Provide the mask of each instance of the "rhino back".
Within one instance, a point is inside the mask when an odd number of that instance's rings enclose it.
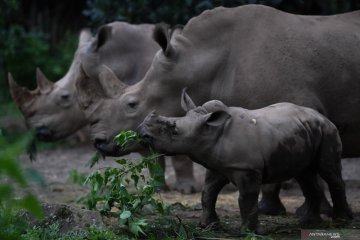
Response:
[[[235,8],[219,8],[205,12],[198,17],[192,19],[185,27],[182,34],[192,45],[194,58],[201,56],[208,56],[208,60],[198,67],[201,72],[206,71],[210,73],[205,81],[209,84],[207,99],[199,99],[200,103],[210,99],[219,99],[230,105],[239,105],[253,109],[277,102],[287,101],[315,108],[330,116],[335,120],[360,116],[360,107],[355,109],[350,116],[346,110],[350,104],[360,106],[360,99],[359,95],[360,83],[357,79],[360,73],[360,69],[356,66],[360,60],[360,51],[356,50],[360,43],[360,11],[332,16],[304,16],[285,13],[268,7],[251,5]],[[338,102],[339,97],[342,101]]]
[[[321,144],[323,135],[330,136],[339,136],[337,135],[330,135],[337,129],[324,116],[309,108],[302,107],[289,103],[280,103],[256,110],[251,110],[235,107],[230,107],[227,112],[232,115],[232,119],[226,126],[222,136],[215,146],[213,155],[215,163],[227,169],[264,169],[264,182],[268,182],[284,180],[296,175],[296,172],[309,165],[316,155]]]

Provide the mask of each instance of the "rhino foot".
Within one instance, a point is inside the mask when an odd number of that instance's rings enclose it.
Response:
[[[163,185],[157,187],[157,190],[161,192],[166,192],[170,191],[170,189],[168,185],[167,184],[163,184]]]
[[[249,233],[253,233],[252,232],[258,235],[267,235],[269,233],[264,227],[259,224],[258,223],[254,229],[249,229],[249,227],[247,226],[242,226],[240,232],[240,236],[245,238],[249,236]]]
[[[329,202],[328,203],[327,199],[323,199],[321,202],[320,207],[320,213],[323,214],[327,215],[329,217],[333,216],[333,209]],[[300,217],[305,215],[307,210],[307,202],[305,201],[300,207],[296,209],[296,215]]]
[[[258,204],[258,212],[259,214],[270,215],[282,215],[286,214],[286,210],[284,206],[279,199],[262,198],[260,202]]]
[[[184,194],[190,194],[194,193],[199,192],[199,190],[196,186],[195,181],[193,179],[189,180],[181,179],[179,180],[178,180],[173,190],[177,191]]]
[[[219,227],[219,219],[216,213],[212,213],[208,214],[204,213],[203,214],[201,217],[199,225],[202,228],[211,228],[211,229]]]
[[[345,210],[341,211],[334,211],[333,218],[334,222],[339,223],[347,223],[353,219],[353,215],[351,209],[347,207]]]
[[[310,226],[314,226],[318,225],[323,222],[323,221],[320,216],[321,215],[310,214],[306,214],[308,215],[303,215],[300,219],[300,224],[301,226],[305,226],[309,227]]]

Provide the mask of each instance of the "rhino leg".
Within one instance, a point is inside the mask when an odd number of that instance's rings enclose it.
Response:
[[[320,206],[320,213],[328,216],[331,217],[333,213],[333,211],[332,207],[329,202],[326,198],[325,194],[322,194]],[[307,204],[306,200],[297,210],[296,208],[296,213],[300,218],[306,211],[308,202]],[[324,181],[318,176],[318,182],[322,190],[324,191],[325,187],[324,185]]]
[[[341,152],[337,151],[337,142],[333,140],[333,138],[328,137],[323,144],[321,149],[319,167],[319,174],[325,181],[328,185],[333,204],[333,220],[341,222],[347,221],[353,218],[352,213],[347,201],[346,197],[345,188],[345,184],[342,177],[341,168]]]
[[[321,199],[324,193],[316,180],[316,173],[307,168],[300,177],[296,178],[302,190],[306,203],[303,214],[300,218],[300,224],[305,226],[310,225],[314,225],[318,224],[323,221],[320,216],[320,205]]]
[[[282,184],[263,184],[261,190],[262,188],[262,198],[258,204],[259,213],[261,214],[270,215],[281,215],[286,213],[286,210],[284,206],[281,202],[279,196],[281,185]]]
[[[207,169],[206,172],[205,183],[203,188],[201,201],[203,210],[200,222],[200,227],[205,227],[211,224],[219,221],[218,217],[215,210],[215,207],[218,195],[221,190],[229,181],[224,177],[213,171]]]
[[[173,156],[171,157],[176,176],[176,179],[175,190],[185,194],[190,194],[198,191],[196,187],[196,181],[194,177],[193,170],[193,165],[192,161],[186,156],[183,155],[179,156]]]
[[[163,170],[163,172],[165,173],[165,167],[166,167],[165,162],[165,158],[164,156],[160,156],[158,159],[159,164]],[[166,174],[163,174],[162,177],[163,177],[162,181],[164,184],[158,188],[161,190],[164,191],[169,191],[169,189],[166,183],[165,179],[165,175]],[[150,174],[152,174],[151,172]]]
[[[253,172],[242,173],[238,174],[236,182],[240,192],[238,202],[241,216],[242,220],[241,231],[242,233],[248,230],[253,231],[258,234],[264,234],[264,230],[262,228],[259,223],[258,216],[258,198],[261,186],[262,179],[261,174]]]

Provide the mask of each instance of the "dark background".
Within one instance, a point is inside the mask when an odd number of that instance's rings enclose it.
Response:
[[[299,14],[324,15],[347,12],[360,9],[360,0],[253,0],[139,0],[57,0],[0,0],[0,102],[5,103],[10,101],[7,80],[7,73],[11,71],[17,82],[32,89],[36,87],[35,80],[35,67],[40,67],[50,80],[55,81],[62,77],[66,72],[70,64],[77,46],[78,35],[80,30],[85,27],[89,27],[94,30],[102,24],[117,20],[135,23],[151,23],[166,22],[170,24],[185,24],[190,18],[199,14],[205,10],[220,6],[232,7],[247,4],[265,4],[289,12]]]

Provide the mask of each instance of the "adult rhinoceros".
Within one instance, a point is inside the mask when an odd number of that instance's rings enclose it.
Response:
[[[155,53],[159,48],[156,43],[152,40],[151,36],[154,26],[145,24],[143,25],[132,25],[122,22],[115,22],[102,26],[99,30],[97,35],[93,38],[88,30],[84,30],[80,33],[78,48],[76,52],[72,63],[66,75],[55,83],[48,81],[44,74],[37,68],[37,79],[38,87],[35,91],[30,91],[17,85],[9,73],[9,80],[10,88],[13,99],[24,115],[28,126],[36,130],[37,136],[42,140],[51,141],[66,137],[73,133],[77,130],[87,125],[87,121],[78,106],[75,94],[75,80],[79,75],[81,62],[87,76],[97,81],[99,73],[99,66],[105,64],[113,70],[120,79],[128,84],[133,84],[139,81],[143,77],[150,65]]]
[[[229,105],[240,106],[250,109],[260,108],[278,102],[289,102],[313,108],[324,114],[339,127],[344,147],[343,157],[354,157],[360,155],[360,72],[360,58],[360,11],[330,16],[304,16],[290,14],[264,6],[253,5],[234,8],[218,8],[205,12],[189,21],[181,33],[170,37],[169,30],[163,25],[155,27],[154,36],[161,49],[156,55],[151,66],[142,81],[132,86],[119,87],[120,96],[113,98],[103,97],[95,103],[98,110],[93,116],[96,146],[101,150],[119,154],[124,154],[109,141],[119,130],[135,129],[152,109],[165,116],[180,116],[184,114],[178,101],[182,88],[186,87],[198,105],[212,99],[218,99]],[[272,212],[280,211],[282,206],[276,194],[265,194],[265,199],[273,203],[260,206],[277,206]],[[100,127],[112,125],[111,129]],[[89,90],[81,94],[86,94]]]
[[[81,77],[86,81],[90,80],[97,82],[102,64],[104,64],[113,70],[117,77],[127,84],[133,84],[139,81],[145,74],[148,69],[155,54],[159,47],[152,38],[152,34],[154,26],[149,24],[133,25],[122,22],[114,22],[100,27],[96,36],[93,38],[88,30],[81,31],[78,47],[70,68],[64,77],[54,83],[48,80],[38,68],[37,75],[38,89],[31,91],[17,85],[9,73],[9,83],[12,96],[15,102],[24,115],[28,127],[35,129],[37,137],[41,140],[46,141],[54,141],[70,135],[88,124],[88,120],[80,109],[76,98],[75,83],[77,78]],[[192,162],[189,160],[184,160],[180,165],[177,161],[174,165],[177,179],[176,189],[186,193],[194,192],[195,188],[195,183],[192,168]]]

